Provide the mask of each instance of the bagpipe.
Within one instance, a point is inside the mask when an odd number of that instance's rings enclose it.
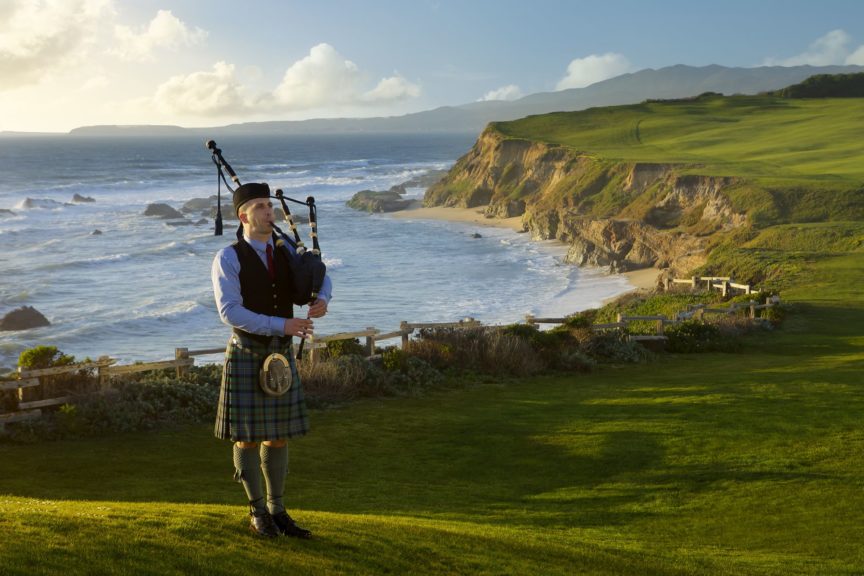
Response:
[[[282,249],[289,264],[294,284],[291,297],[293,305],[310,305],[317,299],[326,274],[326,266],[322,260],[317,229],[317,209],[314,197],[308,196],[306,201],[296,200],[285,195],[281,189],[276,189],[271,197],[279,200],[283,210],[285,221],[293,233],[293,240],[277,226],[272,224],[277,237],[275,242],[277,249]],[[221,150],[212,139],[204,144],[211,153],[212,159],[217,168],[217,212],[215,222],[215,235],[222,236],[221,189],[222,182],[233,193],[234,189],[227,183],[224,172],[229,174],[233,183],[237,186],[241,185],[239,178],[224,158]],[[310,235],[312,242],[312,249],[308,251],[301,238],[288,206],[288,201],[307,206],[309,213]],[[300,342],[296,359],[301,359],[305,340],[305,336]],[[242,223],[237,231],[237,238],[242,240]]]

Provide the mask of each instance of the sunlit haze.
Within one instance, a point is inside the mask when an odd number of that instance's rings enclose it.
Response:
[[[3,0],[0,4],[0,131],[67,131],[78,126],[102,124],[167,124],[183,126],[217,126],[239,122],[334,117],[388,116],[483,100],[512,100],[534,93],[582,87],[624,73],[679,64],[730,66],[864,64],[864,3],[843,0],[807,1],[648,2],[615,0],[606,2],[478,0],[458,2],[454,0],[338,2],[261,1],[257,2],[141,0]]]

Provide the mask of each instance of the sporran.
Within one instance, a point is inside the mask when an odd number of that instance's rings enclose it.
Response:
[[[293,377],[291,367],[289,361],[284,355],[277,353],[272,353],[265,359],[259,375],[259,384],[263,392],[271,396],[281,396],[290,390],[293,383]]]

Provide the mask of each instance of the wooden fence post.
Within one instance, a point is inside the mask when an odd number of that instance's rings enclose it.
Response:
[[[755,319],[756,315],[756,311],[755,307],[756,305],[756,301],[750,299],[749,304],[749,308],[750,320]]]
[[[724,280],[721,285],[722,297],[726,298],[729,288],[729,282]]]
[[[698,277],[693,275],[691,280],[692,284],[691,291],[694,291],[694,293],[697,289]]]
[[[108,372],[107,362],[111,359],[107,356],[101,356],[96,360],[100,363],[97,369],[97,373],[98,383],[100,390],[104,390],[108,387],[110,380],[110,376]]]
[[[537,322],[535,322],[535,317],[534,315],[529,313],[525,315],[525,323],[530,326],[535,327],[539,326]]]
[[[660,319],[656,321],[657,323],[657,335],[660,336],[664,335],[664,320]]]
[[[670,289],[672,283],[671,282],[671,278],[667,277],[663,279],[664,285],[664,291],[668,292]]]
[[[375,340],[374,335],[366,336],[366,348],[367,356],[370,357],[374,355],[375,351]],[[366,327],[365,329],[370,331],[377,330],[373,327]]]
[[[409,338],[408,321],[400,321],[401,341],[401,348],[403,351],[406,350],[409,344]]]
[[[175,360],[181,360],[189,358],[189,352],[188,348],[175,348]],[[187,366],[176,365],[176,376],[179,380],[186,375],[187,371]]]

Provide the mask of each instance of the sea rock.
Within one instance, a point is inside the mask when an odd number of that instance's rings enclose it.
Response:
[[[477,239],[482,238],[481,234],[480,234],[476,232],[471,234],[471,238]]]
[[[180,209],[180,211],[185,213],[209,211],[215,204],[218,196],[214,195],[207,198],[194,198],[186,202]]]
[[[101,235],[103,234],[101,230],[97,229],[96,229],[89,235],[94,236]]]
[[[0,208],[0,215],[5,215],[14,216],[15,214],[12,210],[8,209],[4,209]]]
[[[96,200],[91,197],[82,196],[77,193],[73,195],[72,202],[75,203],[91,203],[96,202],[94,201]]]
[[[192,225],[193,223],[191,221],[184,219],[180,219],[182,220],[173,220],[165,222],[165,225],[176,227]]]
[[[55,209],[69,204],[49,199],[36,199],[28,197],[18,205],[22,209],[32,209],[36,208],[49,209]]]
[[[221,215],[223,220],[237,220],[237,216],[232,205],[226,204],[221,205]],[[201,214],[215,219],[217,215],[217,206],[212,206],[206,213]]]
[[[34,308],[29,306],[24,306],[7,313],[0,321],[0,331],[7,331],[24,330],[32,328],[51,325],[44,315]]]
[[[148,204],[144,212],[144,216],[152,216],[167,219],[183,219],[183,214],[169,205],[160,203]]]
[[[347,202],[348,206],[355,209],[370,212],[392,212],[404,209],[411,205],[413,201],[408,199],[403,199],[400,193],[392,188],[387,191],[382,191],[364,190],[357,193]]]

